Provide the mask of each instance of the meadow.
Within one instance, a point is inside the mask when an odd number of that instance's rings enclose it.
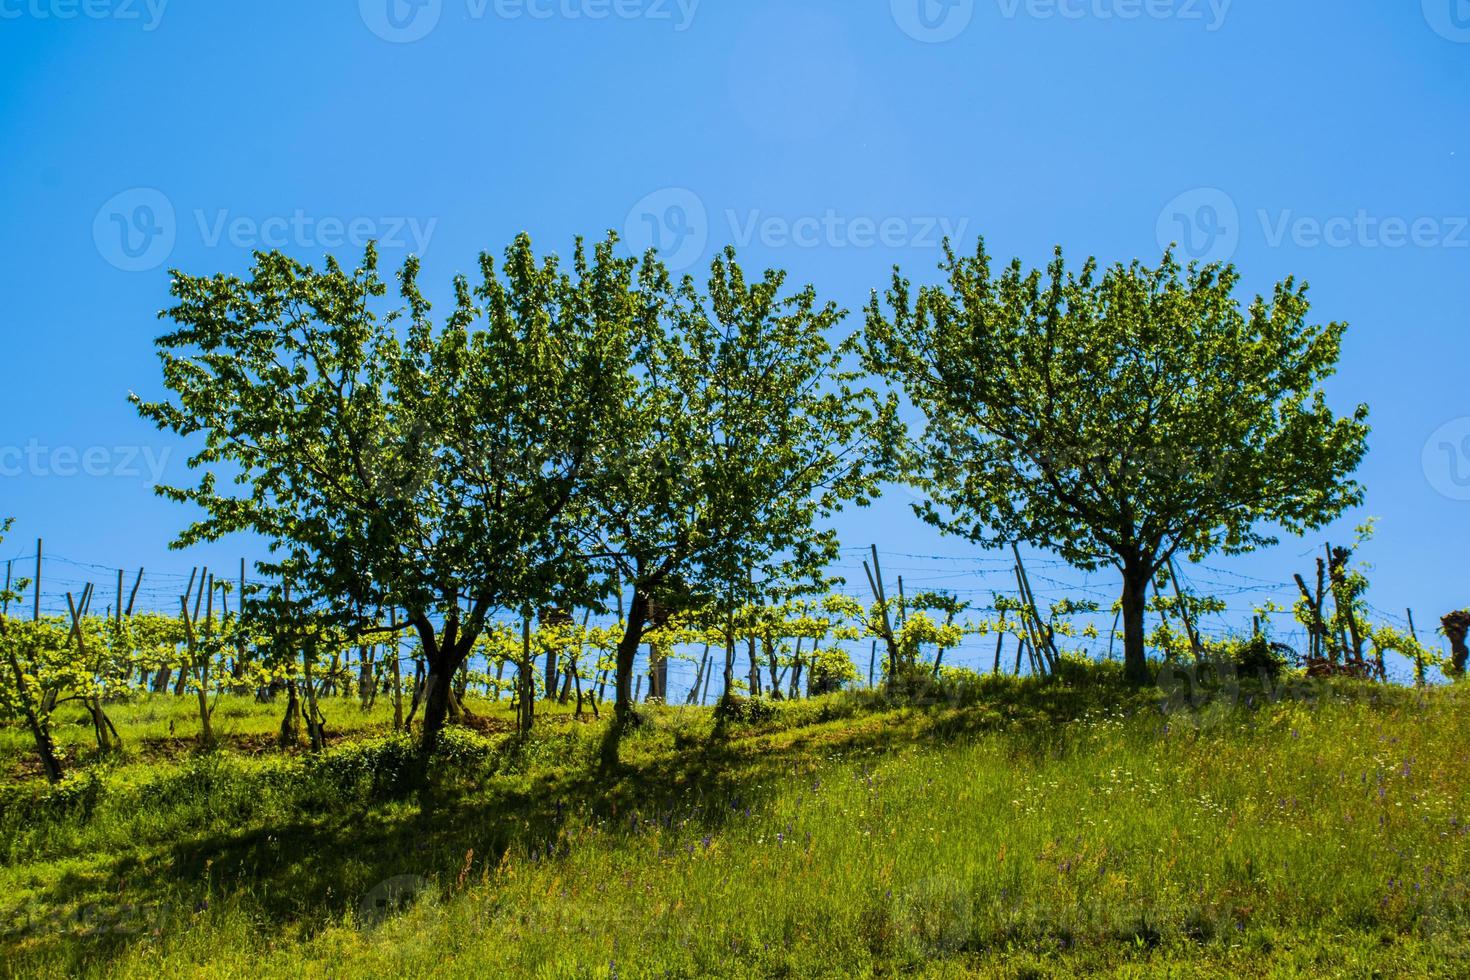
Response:
[[[1461,976],[1470,968],[1470,860],[1467,850],[1470,711],[1458,687],[1418,690],[1340,680],[1183,699],[1132,689],[1107,665],[1048,679],[984,678],[912,698],[858,690],[796,702],[745,701],[741,712],[655,707],[625,740],[622,769],[606,774],[596,764],[602,726],[547,703],[534,733],[518,736],[507,704],[471,700],[469,724],[447,728],[429,778],[420,778],[416,743],[347,698],[328,702],[330,745],[322,754],[269,751],[281,707],[226,697],[215,716],[219,748],[200,752],[186,700],[153,696],[114,709],[126,746],[120,758],[87,763],[90,728],[58,723],[58,739],[76,771],[54,789],[29,770],[23,732],[1,732],[0,971],[15,976],[523,976],[527,977],[1220,975]]]

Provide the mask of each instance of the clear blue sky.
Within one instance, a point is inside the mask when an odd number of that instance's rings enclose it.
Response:
[[[1397,614],[1412,603],[1422,628],[1470,600],[1464,550],[1470,506],[1470,394],[1464,374],[1470,247],[1470,4],[1462,0],[1252,0],[342,0],[326,1],[0,0],[0,140],[6,151],[0,241],[5,356],[0,359],[0,511],[18,518],[2,558],[29,554],[42,534],[52,554],[104,567],[57,566],[55,589],[95,578],[108,590],[113,566],[183,573],[195,562],[230,568],[254,547],[235,541],[181,555],[164,548],[187,514],[150,494],[152,470],[182,479],[184,453],[133,416],[126,393],[159,391],[152,347],[172,265],[196,273],[245,270],[252,246],[279,246],[303,258],[358,253],[360,239],[381,237],[390,262],[420,251],[428,283],[441,285],[524,228],[546,249],[614,227],[690,266],[732,240],[752,264],[779,264],[856,310],[896,261],[917,278],[932,277],[940,234],[986,235],[994,253],[1042,262],[1053,244],[1110,261],[1154,257],[1174,237],[1203,257],[1234,257],[1253,290],[1291,273],[1311,281],[1318,316],[1353,323],[1332,398],[1342,411],[1363,400],[1374,408],[1367,506],[1325,535],[1187,573],[1197,583],[1288,582],[1328,537],[1344,543],[1364,516],[1378,515],[1373,605]],[[911,584],[982,590],[1003,584],[1004,565],[940,561],[930,556],[983,556],[920,525],[898,493],[842,521],[847,546],[877,542]],[[1082,576],[1037,564],[1048,580],[1083,583]],[[1260,592],[1229,596],[1244,618]],[[1114,595],[1109,576],[1092,576],[1086,586]]]

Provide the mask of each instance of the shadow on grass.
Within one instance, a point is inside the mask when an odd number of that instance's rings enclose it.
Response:
[[[62,916],[41,916],[42,928],[0,930],[0,950],[59,953],[74,962],[96,963],[141,939],[179,929],[214,906],[242,903],[262,932],[315,928],[355,911],[376,885],[399,876],[417,876],[443,887],[463,878],[476,879],[505,860],[553,860],[571,846],[569,831],[593,824],[630,838],[656,826],[685,828],[692,837],[718,833],[726,823],[762,809],[783,778],[804,774],[845,755],[889,753],[913,745],[961,741],[992,730],[1014,733],[1019,751],[1047,751],[1062,724],[1100,709],[1154,710],[1148,697],[1109,684],[1062,685],[1023,681],[989,683],[957,695],[859,693],[776,705],[762,722],[717,724],[701,709],[665,709],[662,718],[701,718],[701,737],[651,724],[626,743],[623,764],[612,774],[599,769],[590,753],[580,764],[541,766],[528,762],[524,773],[453,772],[444,766],[414,793],[395,792],[350,800],[312,789],[296,795],[285,813],[233,832],[212,827],[174,839],[139,840],[130,854],[93,854],[86,869],[58,872],[39,889],[37,905],[44,910],[103,907],[100,929]],[[148,929],[106,928],[108,905],[164,911]],[[507,736],[494,745],[499,754],[529,753],[539,741],[557,737],[555,723],[525,743]]]

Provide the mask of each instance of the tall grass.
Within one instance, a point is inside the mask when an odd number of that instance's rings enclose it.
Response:
[[[1131,971],[1465,974],[1470,947],[1470,759],[1463,748],[1470,712],[1456,690],[1417,692],[1335,688],[1343,696],[1164,714],[1144,701],[1018,686],[981,692],[973,704],[915,709],[848,697],[785,707],[760,724],[738,724],[717,739],[708,712],[664,710],[631,746],[632,771],[611,779],[592,774],[596,728],[561,725],[529,745],[460,735],[450,741],[461,776],[426,788],[395,777],[404,743],[381,737],[314,759],[212,757],[120,768],[97,776],[91,804],[32,801],[24,827],[14,821],[0,885],[10,910],[85,906],[104,893],[149,909],[127,925],[103,915],[89,936],[72,916],[9,932],[7,970],[37,974],[324,976],[840,976],[905,973]]]

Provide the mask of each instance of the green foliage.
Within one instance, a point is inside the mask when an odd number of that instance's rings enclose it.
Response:
[[[1234,555],[1275,541],[1265,528],[1275,524],[1295,532],[1317,528],[1362,499],[1362,488],[1350,478],[1366,450],[1366,406],[1341,419],[1328,408],[1321,386],[1336,366],[1346,325],[1310,326],[1306,287],[1288,279],[1244,308],[1235,294],[1241,276],[1231,266],[1180,267],[1169,253],[1155,269],[1137,262],[1100,271],[1090,258],[1077,273],[1068,270],[1059,251],[1045,272],[1025,270],[1018,259],[996,274],[982,242],[971,258],[946,250],[945,285],[914,288],[896,271],[884,305],[875,293],[868,310],[865,355],[868,368],[890,379],[923,414],[925,423],[908,462],[908,479],[929,498],[915,510],[940,529],[991,547],[1021,540],[1053,550],[1081,569],[1113,564],[1125,573],[1125,652],[1134,679],[1145,675],[1142,606],[1148,582],[1177,552],[1198,558],[1217,550]]]
[[[198,505],[206,514],[179,537],[180,546],[242,530],[261,535],[282,557],[260,567],[290,583],[255,601],[251,613],[262,622],[277,621],[278,649],[315,645],[301,630],[378,630],[383,609],[399,607],[420,639],[433,674],[425,739],[436,737],[447,700],[447,679],[467,656],[494,608],[540,604],[553,589],[575,590],[580,567],[566,561],[576,550],[579,526],[573,508],[611,410],[626,394],[617,382],[629,342],[625,318],[608,318],[603,304],[626,306],[626,296],[601,284],[620,269],[604,243],[590,267],[578,245],[572,276],[553,259],[538,259],[525,235],[506,250],[504,267],[482,254],[477,282],[456,278],[452,311],[437,328],[417,282],[418,262],[410,258],[397,279],[402,308],[382,308],[387,291],[372,247],[352,273],[330,258],[322,272],[277,253],[257,254],[251,278],[174,276],[174,330],[157,341],[171,402],[134,402],[142,416],[181,436],[202,435],[203,447],[189,462],[202,473],[197,486],[161,488],[168,498]]]
[[[714,708],[716,720],[741,722],[751,724],[758,724],[769,721],[777,716],[779,709],[779,704],[771,699],[757,696],[728,695],[720,700]]]
[[[591,496],[598,528],[625,581],[645,589],[672,609],[752,597],[751,581],[809,579],[830,561],[836,537],[820,524],[847,501],[867,502],[877,491],[892,434],[893,408],[862,385],[829,338],[845,313],[808,286],[788,291],[784,272],[771,271],[749,280],[731,248],[716,259],[702,289],[690,277],[675,285],[651,253],[639,271],[630,302],[636,303],[628,365],[614,383],[625,392],[601,468],[618,476],[594,486]]]
[[[1262,677],[1271,680],[1279,679],[1291,666],[1286,649],[1274,644],[1265,635],[1256,635],[1246,639],[1229,640],[1209,647],[1207,654],[1210,659],[1222,660],[1233,665],[1242,676],[1253,678]]]

